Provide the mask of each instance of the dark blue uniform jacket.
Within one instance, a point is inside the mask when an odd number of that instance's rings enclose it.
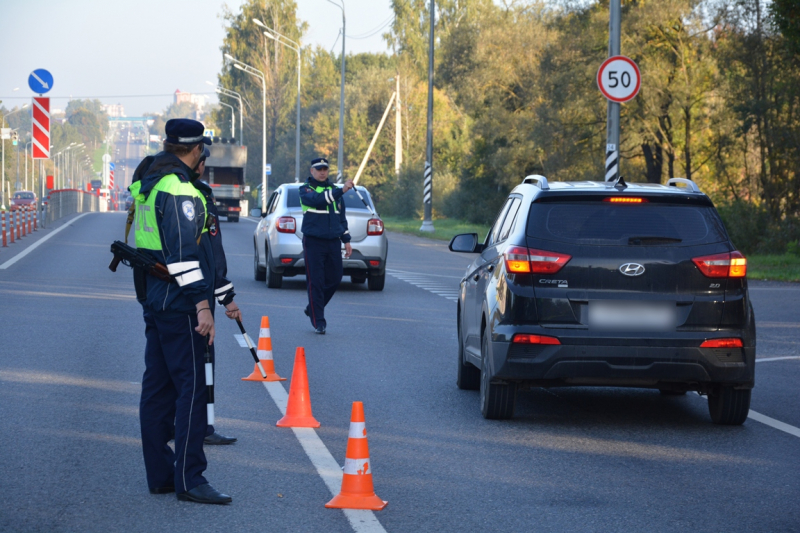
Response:
[[[325,239],[339,239],[344,243],[350,242],[351,238],[345,213],[345,207],[342,188],[334,186],[329,180],[319,182],[310,176],[307,181],[299,190],[301,204],[310,209],[304,211],[301,230],[304,235]],[[318,194],[315,189],[319,187],[332,187]]]
[[[155,202],[157,224],[159,231],[162,249],[158,251],[141,250],[151,255],[158,261],[167,266],[175,262],[175,256],[179,253],[181,262],[198,261],[204,279],[182,286],[173,281],[168,283],[147,274],[147,300],[142,304],[145,309],[159,316],[167,316],[195,314],[196,304],[204,300],[212,301],[215,285],[215,269],[214,254],[208,232],[201,232],[205,222],[205,213],[198,209],[194,220],[190,220],[182,213],[180,205],[189,197],[176,197],[158,190]],[[142,182],[140,192],[147,197],[162,177],[174,173],[182,180],[189,182],[197,175],[178,158],[172,154],[162,152],[154,156],[146,157],[136,169],[133,180]],[[196,235],[200,235],[198,243]]]

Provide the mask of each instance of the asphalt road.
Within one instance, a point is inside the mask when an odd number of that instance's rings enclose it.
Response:
[[[287,279],[278,291],[253,280],[252,221],[222,224],[229,266],[248,331],[256,338],[261,315],[269,315],[277,372],[290,378],[295,347],[306,349],[314,415],[323,425],[315,433],[340,465],[344,463],[351,401],[364,401],[376,493],[390,503],[364,531],[658,531],[800,531],[800,437],[751,419],[739,428],[712,425],[704,397],[662,397],[657,391],[606,388],[538,389],[520,393],[513,421],[487,421],[480,416],[477,393],[456,389],[455,288],[472,256],[448,253],[442,243],[390,233],[389,275],[382,293],[345,281],[328,308],[328,335],[316,336],[302,311],[306,301],[304,278]],[[152,496],[147,490],[139,440],[138,409],[144,339],[140,308],[134,299],[130,271],[108,272],[108,244],[124,234],[124,213],[96,213],[63,221],[0,252],[0,347],[0,463],[4,503],[0,508],[0,531],[72,532],[77,531],[354,531],[344,512],[323,508],[331,494],[293,431],[274,427],[281,411],[261,384],[239,380],[253,370],[252,358],[234,339],[237,327],[218,312],[216,404],[219,430],[241,439],[231,447],[207,447],[210,483],[233,496],[233,505],[221,507],[178,502],[174,495]],[[800,285],[751,282],[760,338],[753,411],[799,428],[800,359],[766,360],[800,355]],[[63,227],[61,231],[9,268],[2,267],[17,251]]]

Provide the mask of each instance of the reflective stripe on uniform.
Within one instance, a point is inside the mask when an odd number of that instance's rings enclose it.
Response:
[[[321,214],[328,214],[328,211],[324,210],[319,210],[315,209],[309,208],[304,212],[307,212]]]
[[[199,261],[187,261],[181,262],[174,263],[167,265],[168,270],[170,274],[175,275],[192,270],[200,268]]]
[[[233,285],[234,284],[230,283],[220,288],[215,291],[215,296],[219,296],[233,289]]]
[[[205,279],[200,268],[192,271],[179,275],[174,276],[179,286],[182,287],[191,283]]]
[[[370,462],[369,458],[363,459],[355,459],[345,458],[344,474],[349,475],[364,475],[371,474]]]

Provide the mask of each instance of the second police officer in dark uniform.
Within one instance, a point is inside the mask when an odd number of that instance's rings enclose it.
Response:
[[[342,188],[334,186],[328,179],[328,161],[323,158],[317,158],[311,161],[311,176],[299,190],[301,204],[303,212],[302,233],[309,304],[304,312],[309,317],[316,333],[325,334],[327,325],[324,315],[324,309],[334,294],[342,279],[343,271],[341,244],[345,244],[345,254],[348,258],[352,252],[344,202],[341,196],[355,186],[351,180],[347,180]]]
[[[215,286],[214,295],[218,303],[226,308],[225,314],[230,320],[242,319],[241,311],[233,301],[235,296],[233,284],[227,277],[227,262],[223,246],[218,214],[212,188],[202,180],[205,169],[206,160],[210,155],[208,148],[204,148],[204,152],[195,170],[196,179],[191,180],[193,184],[204,196],[208,214],[207,227],[214,255],[215,267]],[[216,432],[213,425],[208,425],[204,445],[227,445],[235,443],[237,438],[226,436]],[[214,372],[216,367],[214,344],[209,346]],[[211,311],[213,317],[215,306],[211,305]]]
[[[204,127],[200,122],[187,119],[173,119],[167,122],[164,151],[153,158],[141,175],[129,188],[135,199],[135,236],[137,248],[166,266],[175,282],[166,282],[142,272],[135,273],[137,297],[142,304],[146,329],[145,368],[140,405],[142,445],[148,485],[153,494],[176,492],[178,499],[203,503],[230,503],[231,497],[214,489],[202,475],[208,464],[202,447],[207,428],[207,390],[205,381],[204,358],[206,343],[212,344],[215,332],[211,310],[215,289],[214,254],[207,227],[207,208],[205,198],[191,182],[196,176],[194,170],[210,140],[203,137]],[[175,451],[167,443],[174,437]]]

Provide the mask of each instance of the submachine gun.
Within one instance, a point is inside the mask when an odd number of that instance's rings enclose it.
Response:
[[[151,256],[136,249],[120,241],[114,241],[111,245],[111,251],[114,257],[108,268],[115,273],[120,263],[135,269],[140,269],[161,280],[167,282],[175,280],[170,274],[166,266],[152,258]]]

